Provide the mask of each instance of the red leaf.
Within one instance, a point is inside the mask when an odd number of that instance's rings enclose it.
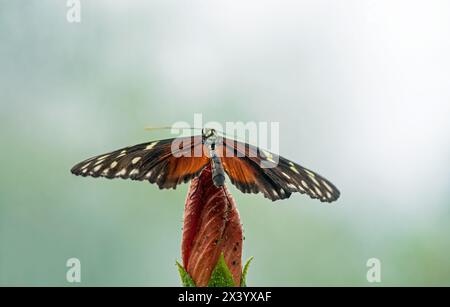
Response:
[[[225,186],[219,188],[214,185],[212,179],[210,166],[207,166],[198,177],[192,180],[186,202],[184,216],[184,221],[182,245],[182,253],[183,265],[194,281],[197,286],[207,286],[209,279],[221,253],[224,254],[225,261],[231,272],[236,285],[240,285],[242,266],[241,262],[243,237],[238,210],[232,197]]]

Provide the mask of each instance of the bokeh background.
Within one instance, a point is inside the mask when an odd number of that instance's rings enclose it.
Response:
[[[284,156],[324,174],[338,186],[343,194],[337,204],[323,204],[300,195],[273,204],[259,195],[245,195],[228,185],[238,204],[245,232],[244,257],[256,256],[247,277],[250,286],[366,285],[367,258],[380,258],[382,285],[450,285],[450,5],[448,1],[379,0],[243,1],[134,1],[81,0],[81,23],[66,22],[66,1],[56,0],[1,1],[0,20],[0,285],[73,285],[66,282],[66,259],[77,256],[82,264],[82,285],[176,286],[180,284],[174,260],[179,259],[183,208],[188,185],[184,185],[174,191],[162,191],[149,183],[74,177],[69,171],[73,164],[95,154],[169,135],[164,132],[145,133],[144,126],[193,120],[193,113],[202,113],[205,121],[280,121],[280,151]]]

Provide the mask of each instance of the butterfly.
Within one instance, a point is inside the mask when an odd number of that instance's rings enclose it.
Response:
[[[289,198],[293,192],[297,192],[308,195],[323,202],[332,202],[339,198],[340,192],[331,182],[318,174],[285,158],[249,144],[232,139],[219,136],[215,129],[204,128],[201,135],[182,137],[153,141],[123,148],[104,154],[90,158],[75,165],[71,170],[73,174],[83,176],[130,179],[155,183],[161,189],[175,189],[179,184],[187,182],[200,174],[205,167],[211,165],[214,184],[219,187],[224,185],[226,172],[232,184],[243,193],[261,193],[267,198],[273,201]]]

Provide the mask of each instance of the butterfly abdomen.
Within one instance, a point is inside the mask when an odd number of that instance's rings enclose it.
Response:
[[[211,156],[212,177],[213,182],[216,187],[219,187],[224,186],[225,180],[225,174],[223,166],[221,161],[219,157],[214,152]]]

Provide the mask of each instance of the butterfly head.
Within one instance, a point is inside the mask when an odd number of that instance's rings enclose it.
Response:
[[[215,143],[215,142],[217,139],[217,133],[215,129],[209,128],[203,128],[202,130],[202,134],[204,142],[209,143]]]

